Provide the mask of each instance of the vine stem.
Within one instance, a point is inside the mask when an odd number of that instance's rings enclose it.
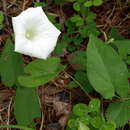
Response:
[[[65,72],[76,84],[80,86],[80,88],[84,88],[83,87],[79,82],[79,81],[76,80],[76,79],[66,72]],[[88,99],[92,99],[92,98],[86,91],[85,94],[90,98]]]
[[[33,130],[35,129],[24,127],[25,126],[15,125],[0,125],[0,128],[14,128],[22,130]]]

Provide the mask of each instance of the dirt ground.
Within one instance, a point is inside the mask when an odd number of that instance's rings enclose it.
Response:
[[[61,57],[63,63],[68,65],[67,69],[63,72],[61,73],[59,77],[43,86],[38,86],[40,87],[36,90],[38,91],[41,103],[42,117],[40,118],[34,119],[37,124],[37,130],[42,130],[40,129],[45,128],[47,130],[58,130],[65,129],[68,118],[69,113],[70,114],[73,104],[80,103],[78,102],[87,103],[90,99],[92,97],[98,97],[100,98],[98,94],[97,93],[93,93],[89,95],[84,93],[83,91],[78,88],[74,89],[72,89],[68,88],[68,84],[71,80],[71,73],[73,73],[73,69],[71,65],[69,65],[66,56],[67,58],[68,52],[65,56]],[[97,28],[102,32],[101,36],[103,39],[107,38],[107,34],[110,29],[114,27],[118,29],[121,35],[129,39],[130,39],[130,4],[128,5],[122,5],[121,2],[127,2],[130,0],[107,0],[102,6],[98,7],[92,7],[91,10],[97,14],[96,22],[97,24]],[[29,7],[34,6],[34,2],[39,2],[40,0],[0,0],[0,11],[4,12],[5,16],[5,27],[4,29],[0,31],[0,51],[2,51],[6,39],[11,36],[13,31],[12,27],[11,22],[11,17],[18,15],[20,12]],[[0,124],[16,124],[16,122],[15,118],[13,114],[13,107],[15,95],[15,87],[14,85],[11,89],[3,85],[0,80]],[[67,2],[62,6],[54,4],[54,0],[46,0],[48,3],[47,12],[57,15],[61,24],[63,24],[65,20],[69,17],[73,15],[74,11],[71,3],[67,3]],[[24,59],[25,63],[28,63],[33,60],[32,58],[25,56],[24,55]],[[107,102],[108,101],[104,100],[104,106],[107,106]],[[126,130],[130,129],[126,126]],[[65,31],[64,27],[63,29],[63,33]]]

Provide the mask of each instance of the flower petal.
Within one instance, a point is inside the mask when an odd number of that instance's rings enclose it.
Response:
[[[35,57],[40,58],[46,59],[48,56],[54,49],[55,48],[58,37],[59,36],[61,32],[49,21],[47,17],[40,6],[36,8],[30,8],[22,12],[19,16],[15,17],[12,18],[12,20],[15,36],[15,51],[20,53]]]

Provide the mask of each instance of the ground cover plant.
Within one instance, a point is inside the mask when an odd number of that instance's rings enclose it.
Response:
[[[129,0],[43,0],[1,0],[0,9],[0,130],[18,130],[16,129],[25,130],[130,130],[130,117],[130,56],[130,4]]]

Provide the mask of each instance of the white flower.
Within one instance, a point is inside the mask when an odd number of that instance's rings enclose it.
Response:
[[[40,6],[36,8],[30,8],[24,11],[19,15],[17,17],[13,17],[12,19],[13,27],[15,35],[15,51],[20,53],[34,57],[45,59],[47,58],[49,54],[53,51],[56,45],[57,39],[61,32],[49,21],[47,17]]]

